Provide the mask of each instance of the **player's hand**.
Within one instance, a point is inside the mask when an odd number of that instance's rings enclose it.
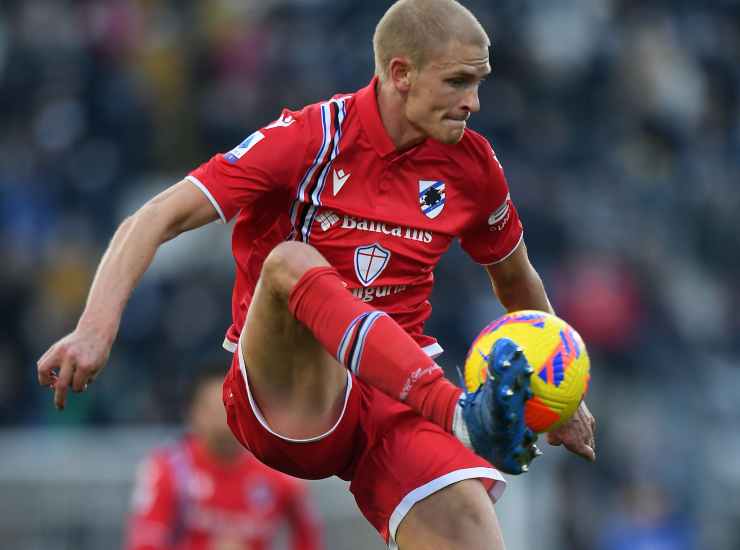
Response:
[[[37,362],[37,372],[39,385],[48,386],[54,391],[54,402],[57,409],[61,410],[65,407],[68,388],[76,392],[84,392],[106,364],[110,353],[112,342],[91,331],[86,331],[79,328],[51,346]]]
[[[582,401],[571,419],[563,425],[547,434],[548,443],[552,445],[563,445],[570,451],[592,462],[596,460],[595,432],[596,426],[596,422],[586,405],[585,401]]]

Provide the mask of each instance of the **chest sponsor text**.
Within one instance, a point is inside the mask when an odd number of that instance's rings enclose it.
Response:
[[[424,243],[431,243],[433,238],[433,233],[430,231],[409,227],[394,225],[367,219],[358,218],[348,215],[342,215],[340,228],[378,233],[406,239]],[[325,231],[336,223],[336,221],[324,229],[326,223],[321,226]]]

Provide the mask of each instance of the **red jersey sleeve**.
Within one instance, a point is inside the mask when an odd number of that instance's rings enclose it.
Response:
[[[218,154],[191,172],[186,178],[198,187],[209,199],[224,223],[232,219],[241,209],[251,207],[261,195],[274,192],[285,191],[299,176],[304,159],[309,137],[305,128],[306,124],[303,112],[292,112],[285,109],[280,118],[270,124],[251,134],[232,150],[223,154]]]
[[[489,143],[482,136],[476,135],[475,153],[477,158],[473,165],[481,167],[481,171],[473,175],[477,184],[479,208],[471,223],[460,237],[461,246],[478,264],[488,265],[502,261],[512,253],[519,243],[523,234],[523,228],[515,207],[511,199],[507,182],[502,167]]]
[[[125,550],[167,550],[171,548],[173,537],[172,529],[175,524],[175,518],[177,507],[174,481],[169,462],[163,454],[154,454],[140,465],[137,471],[132,500],[132,509],[128,523]]]

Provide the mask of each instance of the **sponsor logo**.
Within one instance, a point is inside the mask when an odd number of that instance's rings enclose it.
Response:
[[[360,283],[367,287],[371,285],[381,274],[388,264],[391,254],[389,251],[376,243],[371,245],[359,247],[355,249],[354,260],[355,273]]]
[[[400,293],[406,290],[407,286],[405,285],[382,285],[384,286],[370,287],[363,287],[351,289],[351,293],[357,298],[365,302],[370,302],[377,298],[381,298]]]
[[[399,401],[405,401],[414,385],[422,378],[433,374],[442,369],[435,363],[427,368],[419,368],[408,377],[399,395]]]
[[[223,156],[227,161],[233,164],[237,162],[240,158],[265,137],[263,133],[259,131],[255,131],[236,147]]]
[[[342,188],[349,178],[351,174],[345,174],[341,168],[339,171],[335,170],[333,172],[333,194],[335,197]]]
[[[442,211],[444,207],[446,198],[444,182],[431,180],[419,180],[419,195],[420,207],[422,211],[428,218],[433,219],[437,217]]]
[[[500,231],[505,226],[510,214],[510,195],[507,193],[504,203],[489,216],[488,221],[491,230]]]
[[[316,221],[320,224],[322,230],[326,231],[329,229],[339,221],[339,216],[332,211],[325,211],[316,217]]]
[[[393,236],[425,243],[430,243],[433,238],[432,232],[410,227],[398,226],[388,224],[381,222],[353,217],[345,214],[342,219],[341,228],[380,233]]]

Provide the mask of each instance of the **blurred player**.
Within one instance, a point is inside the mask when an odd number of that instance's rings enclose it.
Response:
[[[210,368],[195,376],[188,412],[188,433],[181,440],[157,450],[140,465],[132,501],[132,514],[129,521],[126,550],[257,550],[270,549],[280,530],[288,526],[293,550],[316,550],[321,548],[320,530],[313,515],[303,483],[265,466],[239,445],[227,425],[222,399],[223,369]]]
[[[287,111],[223,156],[219,154],[123,222],[103,258],[77,329],[49,349],[39,361],[39,383],[54,386],[56,405],[63,408],[68,387],[81,392],[104,365],[117,331],[124,304],[161,244],[179,234],[220,218],[224,222],[236,217],[232,243],[237,270],[232,307],[233,321],[224,346],[236,352],[223,391],[230,426],[241,442],[266,464],[297,477],[317,478],[335,475],[348,480],[360,510],[393,548],[504,548],[492,501],[501,495],[505,483],[499,470],[520,474],[537,454],[532,433],[524,426],[523,407],[529,393],[526,361],[510,342],[500,342],[488,356],[492,375],[479,392],[469,396],[444,378],[433,358],[443,351],[434,338],[423,333],[433,281],[432,270],[455,237],[473,260],[485,266],[498,297],[508,310],[533,309],[552,311],[540,279],[528,260],[521,225],[499,162],[486,139],[465,127],[468,117],[479,110],[478,85],[490,73],[488,36],[473,15],[454,0],[402,0],[386,11],[373,36],[377,75],[366,88],[296,111]],[[593,419],[584,403],[570,422],[547,438],[593,461]]]

